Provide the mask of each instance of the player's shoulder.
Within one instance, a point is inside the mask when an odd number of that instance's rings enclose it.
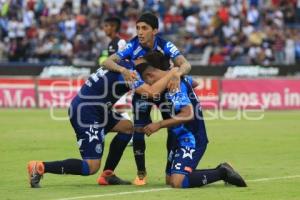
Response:
[[[166,45],[169,41],[158,35],[155,37],[155,38],[158,46],[163,47],[167,46]]]
[[[167,40],[162,37],[158,35],[157,37],[156,35],[156,39],[157,43],[159,46],[169,48],[175,46],[171,41]]]
[[[181,54],[177,47],[170,41],[166,40],[159,36],[156,36],[156,40],[158,48],[162,49],[164,53],[168,55],[173,59],[177,57],[177,56]]]
[[[139,43],[138,37],[136,36],[134,37],[128,41],[128,44],[131,44],[133,46],[137,46]]]

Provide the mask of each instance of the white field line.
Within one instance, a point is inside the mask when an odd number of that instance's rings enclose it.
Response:
[[[164,187],[162,188],[151,189],[143,190],[138,190],[125,192],[111,193],[94,195],[90,195],[73,197],[56,199],[54,200],[71,200],[84,199],[95,198],[104,197],[115,196],[119,196],[132,194],[145,193],[156,192],[169,190],[173,189],[169,187]],[[269,181],[287,179],[291,179],[300,178],[300,175],[295,175],[293,176],[274,177],[268,178],[263,178],[250,180],[246,180],[246,182],[265,182]]]
[[[300,175],[296,175],[292,176],[287,176],[281,177],[265,178],[256,179],[250,180],[245,181],[247,182],[263,182],[277,180],[287,179],[291,179],[300,178]]]
[[[125,192],[111,193],[95,195],[91,195],[81,196],[67,198],[55,199],[58,200],[75,200],[79,199],[94,198],[103,197],[114,196],[118,196],[132,194],[144,193],[155,192],[167,190],[171,190],[173,188],[168,187],[164,187],[164,188],[151,189],[143,190],[138,190]]]

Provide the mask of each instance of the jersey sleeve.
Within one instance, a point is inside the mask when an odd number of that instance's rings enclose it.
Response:
[[[185,88],[183,87],[181,87],[181,90],[176,92],[177,93],[169,93],[167,96],[168,98],[172,103],[174,107],[176,112],[180,111],[182,108],[186,106],[191,104],[191,102],[189,98],[189,96]]]
[[[190,76],[185,76],[187,82],[192,86],[193,84],[193,78]]]
[[[131,90],[132,88],[133,90],[138,88],[144,84],[145,83],[142,79],[139,73],[137,72],[136,71],[137,76],[137,80],[135,80],[131,86]]]
[[[126,41],[124,39],[120,39],[118,43],[118,51],[123,51],[126,47]]]
[[[131,57],[131,56],[133,52],[133,44],[130,42],[129,42],[124,46],[126,47],[122,49],[124,50],[118,50],[118,52],[116,54],[122,59],[126,59],[130,57]]]
[[[168,41],[165,45],[164,48],[164,52],[166,56],[167,54],[170,58],[174,59],[178,56],[181,55],[180,51],[178,49],[172,42]]]

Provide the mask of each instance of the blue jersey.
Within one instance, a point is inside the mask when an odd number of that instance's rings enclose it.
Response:
[[[208,140],[205,127],[203,116],[199,101],[191,86],[192,79],[187,77],[181,80],[180,87],[180,91],[175,93],[171,93],[167,92],[164,96],[167,102],[169,102],[169,109],[171,109],[170,113],[172,113],[170,117],[179,113],[183,107],[188,105],[192,105],[194,112],[194,119],[186,123],[175,126],[168,129],[169,135],[172,139],[173,143],[174,141],[177,146],[182,146],[194,148],[208,144]]]
[[[126,86],[123,76],[119,73],[114,72],[106,70],[100,68],[87,79],[85,83],[80,90],[75,98],[78,102],[90,102],[102,104],[112,105],[118,101],[123,95],[131,89],[136,89],[144,83],[138,74],[138,79],[132,84],[130,88]],[[132,69],[133,64],[129,63],[122,63],[121,65],[129,69]]]
[[[111,109],[113,104],[118,101],[121,96],[131,89],[137,88],[144,83],[138,80],[132,85],[132,88],[127,87],[121,74],[105,70],[100,69],[91,75],[78,93],[73,99],[69,108],[69,118],[76,135],[80,153],[83,159],[101,159],[104,147],[104,136],[124,118],[120,114],[116,113]],[[127,68],[132,65],[127,65],[121,64]]]
[[[136,36],[128,42],[124,50],[120,51],[117,52],[117,54],[122,60],[127,59],[131,60],[132,61],[142,57],[150,50],[150,48],[144,47],[139,43],[139,40],[137,36]],[[151,49],[154,50],[159,51],[169,58],[174,59],[178,56],[182,54],[180,52],[178,49],[172,42],[164,40],[164,39],[158,36],[155,36],[154,45],[155,46]]]

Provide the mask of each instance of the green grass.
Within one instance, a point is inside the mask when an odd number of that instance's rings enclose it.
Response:
[[[66,175],[65,176],[46,174],[42,180],[42,189],[30,189],[27,180],[26,165],[29,160],[35,159],[47,161],[69,158],[80,158],[73,131],[68,121],[58,121],[52,120],[48,110],[42,110],[0,109],[0,153],[1,157],[0,166],[0,199],[41,199],[45,200],[90,195],[96,195],[152,189],[165,187],[164,182],[164,171],[166,155],[165,146],[165,129],[147,139],[147,153],[146,158],[148,173],[148,185],[143,187],[127,186],[115,186],[101,187],[96,184],[97,175],[86,177]],[[207,151],[198,168],[207,168],[214,167],[222,161],[230,161],[247,180],[266,178],[300,175],[300,111],[270,111],[265,113],[264,119],[258,121],[240,120],[224,120],[218,119],[206,121],[210,142]],[[274,180],[259,182],[249,182],[249,188],[238,188],[221,184],[215,184],[200,188],[183,190],[175,189],[154,192],[127,194],[116,196],[104,196],[93,199],[140,199],[144,200],[167,199],[174,200],[189,199],[203,199],[208,200],[212,199],[233,200],[247,199],[252,200],[264,200],[268,199],[277,200],[295,200],[300,198],[300,178]],[[116,172],[120,176],[131,181],[135,176],[135,166],[131,147],[128,147]],[[105,160],[110,140],[114,134],[109,134],[106,138]],[[66,114],[66,110],[59,110],[54,113],[62,117]],[[233,116],[235,111],[227,111],[225,116]]]

